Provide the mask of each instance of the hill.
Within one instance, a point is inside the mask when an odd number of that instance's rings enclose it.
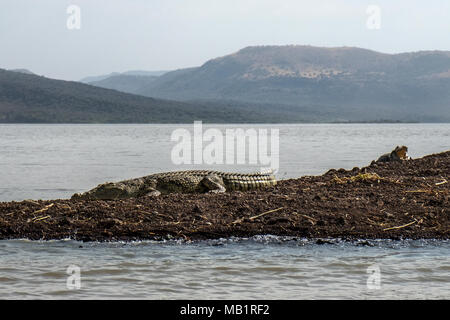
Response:
[[[450,52],[440,51],[426,51],[396,54],[387,54],[353,47],[326,48],[307,46],[258,46],[245,48],[233,54],[211,60],[199,67],[178,70],[164,74],[133,92],[141,95],[185,101],[197,100],[216,101],[224,100],[257,104],[261,103],[296,107],[299,111],[308,108],[321,115],[323,121],[370,121],[385,119],[391,121],[417,121],[421,122],[450,121]]]
[[[353,47],[326,48],[307,46],[258,46],[244,48],[236,53],[213,59],[198,67],[177,70],[157,75],[144,71],[131,71],[120,74],[114,73],[89,85],[77,82],[55,80],[26,73],[0,70],[0,122],[57,122],[188,123],[198,119],[206,122],[229,123],[332,122],[450,122],[450,51],[425,51],[396,54],[389,54]]]
[[[132,75],[124,74],[116,74],[101,80],[89,82],[88,84],[95,86],[124,92],[128,93],[137,94],[150,85],[154,81],[159,77],[155,76]]]
[[[86,83],[88,84],[94,82],[98,82],[111,77],[116,76],[122,75],[129,76],[142,76],[157,77],[166,73],[170,71],[155,71],[135,70],[131,70],[129,71],[123,72],[121,73],[117,72],[113,72],[109,74],[103,75],[93,76],[89,76],[81,79],[79,82]]]
[[[21,73],[27,74],[31,74],[34,75],[34,73],[27,69],[10,69],[9,71]]]
[[[0,123],[192,123],[195,119],[211,123],[274,122],[286,122],[293,117],[288,112],[285,114],[271,107],[268,112],[258,110],[259,106],[254,106],[250,104],[231,104],[226,102],[210,103],[200,101],[190,103],[150,98],[97,87],[76,82],[50,79],[40,76],[0,69]],[[297,114],[298,121],[304,121],[301,114]]]

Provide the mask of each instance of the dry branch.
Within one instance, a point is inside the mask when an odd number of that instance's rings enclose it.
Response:
[[[285,207],[281,207],[279,208],[267,211],[255,216],[248,218],[251,220],[253,220],[260,217],[265,215],[271,213],[278,211],[284,208]]]
[[[414,221],[411,222],[404,225],[393,227],[383,229],[383,231],[385,231],[390,230],[403,228],[411,225],[418,222],[415,218]]]

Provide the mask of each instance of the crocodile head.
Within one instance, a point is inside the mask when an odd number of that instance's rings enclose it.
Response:
[[[109,200],[129,198],[129,191],[127,188],[120,184],[109,182],[111,183],[104,183],[89,191],[81,194],[77,193],[72,196],[72,199],[81,199],[85,200],[94,199]]]

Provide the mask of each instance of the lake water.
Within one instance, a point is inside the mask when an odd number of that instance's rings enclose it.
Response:
[[[54,241],[29,241],[24,239],[0,241],[0,298],[39,299],[55,298],[59,299],[108,298],[123,299],[334,299],[450,299],[450,243],[446,241],[384,241],[371,241],[369,246],[357,242],[351,243],[336,241],[331,244],[318,245],[312,240],[273,237],[269,235],[247,239],[226,239],[188,243],[181,243],[174,240],[161,243],[147,241],[128,243],[83,243],[70,240]],[[163,171],[210,168],[227,171],[253,172],[260,164],[175,165],[171,153],[177,142],[171,140],[171,134],[177,129],[184,128],[193,133],[193,125],[0,125],[0,201],[17,201],[25,199],[45,199],[68,198],[75,192],[84,191],[106,181],[115,181]],[[332,168],[350,168],[365,166],[382,154],[390,151],[397,145],[408,145],[410,156],[414,158],[450,149],[450,124],[325,124],[287,125],[203,125],[204,130],[213,128],[223,132],[229,128],[278,130],[279,152],[275,155],[279,162],[277,178],[282,179],[323,173]],[[80,288],[73,289],[66,281],[72,276],[67,273],[69,266],[75,266],[80,276]],[[204,149],[206,142],[203,147],[196,145],[193,150]]]

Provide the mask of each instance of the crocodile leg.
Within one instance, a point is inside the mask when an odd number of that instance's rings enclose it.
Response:
[[[156,197],[162,194],[161,193],[161,192],[154,188],[150,187],[148,187],[141,189],[139,192],[139,197],[144,196],[151,196]]]
[[[139,196],[151,196],[156,197],[162,194],[161,193],[156,187],[157,185],[157,179],[150,179],[144,178],[144,182],[145,181],[143,185],[140,189],[139,192]]]
[[[162,194],[161,193],[161,192],[157,190],[153,190],[155,191],[152,191],[146,194],[147,196],[151,196],[156,197]]]
[[[209,174],[202,179],[201,183],[207,188],[208,192],[213,193],[222,193],[226,192],[226,189],[223,180],[220,176],[213,174]]]

